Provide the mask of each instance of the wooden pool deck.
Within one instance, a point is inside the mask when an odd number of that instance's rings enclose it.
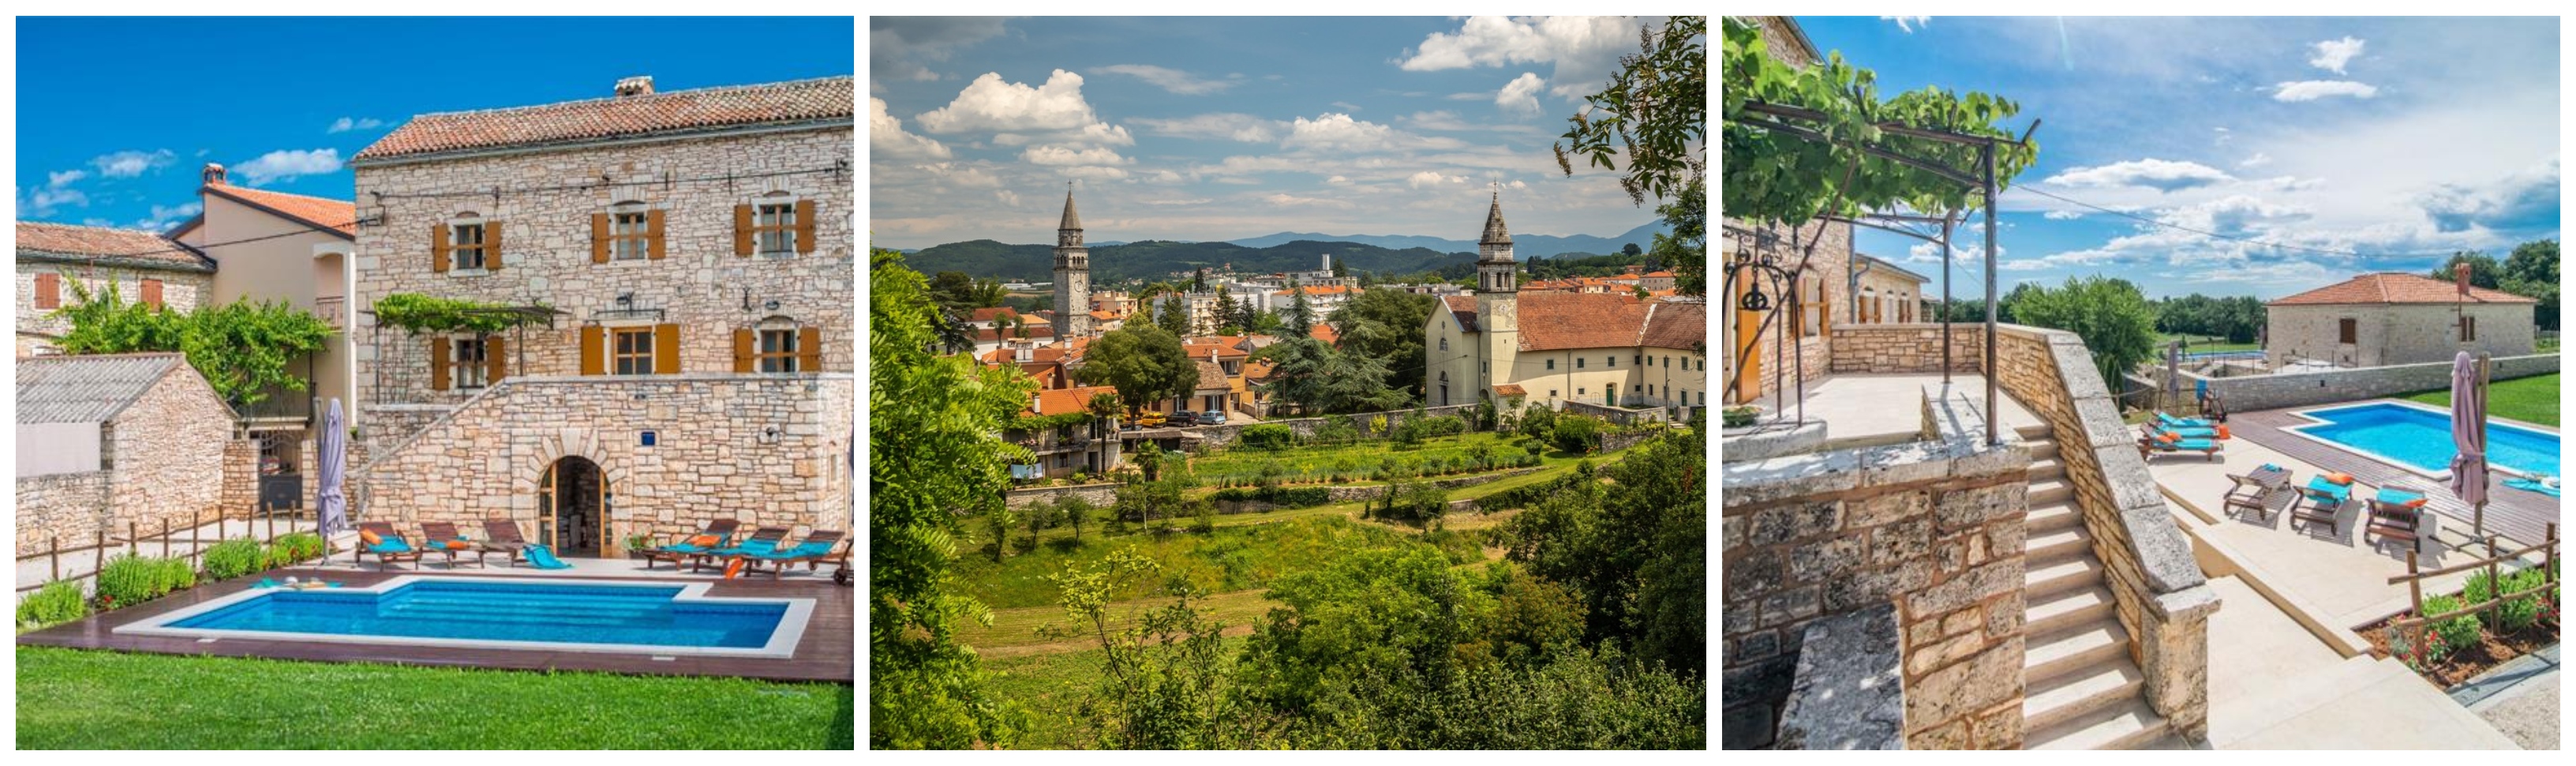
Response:
[[[2408,469],[2284,431],[2289,427],[2314,424],[2312,420],[2293,413],[2313,407],[2234,413],[2227,421],[2234,435],[2310,464],[2348,473],[2373,487],[2399,481],[2430,489],[2428,506],[2447,520],[2456,520],[2464,532],[2475,510],[2454,495],[2445,483]],[[2546,538],[2546,525],[2561,522],[2559,498],[2504,486],[2505,474],[2495,474],[2484,516],[2487,529],[2525,543],[2535,543]],[[2302,484],[2307,477],[2293,477]]]
[[[719,581],[707,593],[719,597],[814,599],[816,607],[792,658],[675,657],[664,661],[642,654],[452,648],[387,644],[349,644],[227,638],[210,642],[189,638],[119,635],[112,632],[116,627],[243,591],[264,577],[320,578],[362,587],[403,576],[439,577],[441,571],[354,571],[293,568],[231,579],[176,593],[151,602],[18,636],[18,644],[183,655],[222,656],[333,662],[365,662],[429,666],[462,666],[494,669],[587,671],[647,675],[715,676],[784,681],[853,683],[855,672],[855,588],[814,581]],[[567,582],[588,579],[642,580],[651,578],[630,575],[610,578],[563,577]],[[698,583],[705,579],[671,579],[674,584]]]

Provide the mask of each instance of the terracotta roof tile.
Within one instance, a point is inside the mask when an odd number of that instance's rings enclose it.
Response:
[[[276,192],[224,184],[205,186],[206,191],[272,210],[288,217],[319,228],[331,229],[355,237],[356,213],[352,202]]]
[[[2386,304],[2449,304],[2463,301],[2454,282],[2405,273],[2373,273],[2358,276],[2350,280],[2271,301],[2267,305]],[[2464,302],[2483,303],[2536,303],[2536,299],[2474,286]]]
[[[1627,293],[1524,292],[1516,299],[1520,350],[1529,351],[1646,346],[1662,348],[1693,349],[1704,347],[1706,334],[1704,302],[1642,301]],[[1476,303],[1474,297],[1450,296],[1443,299],[1453,315],[1470,331],[1482,331],[1475,324]]]
[[[452,151],[563,143],[700,131],[730,127],[847,120],[854,118],[855,78],[846,76],[773,83],[717,87],[499,109],[418,115],[354,156],[356,162]]]
[[[1656,348],[1697,349],[1704,346],[1706,338],[1706,304],[1698,302],[1682,302],[1663,301],[1648,304],[1649,314],[1637,345]]]
[[[194,248],[149,231],[83,226],[45,222],[18,221],[16,225],[16,248],[19,256],[38,255],[72,259],[91,259],[133,264],[139,267],[160,267],[178,270],[212,272],[215,268],[213,262]]]
[[[1463,331],[1470,332],[1480,331],[1477,321],[1477,302],[1473,296],[1444,296],[1443,301]]]
[[[1231,390],[1231,383],[1229,377],[1220,365],[1202,360],[1195,363],[1199,373],[1199,379],[1197,390]]]
[[[1077,386],[1070,388],[1040,391],[1036,393],[1036,407],[1034,411],[1024,410],[1022,416],[1048,416],[1087,411],[1089,400],[1096,394],[1105,393],[1114,397],[1118,394],[1113,386]]]
[[[1317,323],[1310,328],[1310,335],[1316,339],[1328,344],[1338,344],[1339,332],[1328,323]]]
[[[1524,387],[1518,384],[1501,384],[1493,386],[1493,391],[1497,396],[1506,397],[1517,397],[1526,396],[1526,391]]]

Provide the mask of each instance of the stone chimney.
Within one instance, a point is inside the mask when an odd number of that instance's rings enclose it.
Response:
[[[225,185],[227,181],[226,171],[223,165],[209,162],[205,164],[202,170],[202,177],[204,185]]]
[[[1022,346],[1015,350],[1015,361],[1023,363],[1027,363],[1033,361],[1033,348]]]
[[[1032,393],[1032,401],[1030,409],[1032,413],[1036,413],[1043,414],[1041,409],[1042,393]]]
[[[614,95],[621,98],[626,97],[654,94],[653,78],[649,76],[636,76],[619,79],[614,86]]]

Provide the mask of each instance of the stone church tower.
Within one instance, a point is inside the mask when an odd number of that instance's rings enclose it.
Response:
[[[1518,379],[1509,372],[1517,357],[1517,265],[1513,255],[1513,245],[1499,206],[1499,195],[1496,191],[1479,243],[1477,302],[1478,310],[1477,320],[1484,344],[1483,355],[1485,364],[1479,375],[1488,386],[1499,375],[1508,376],[1500,379]]]
[[[1055,324],[1059,338],[1085,337],[1091,334],[1092,327],[1089,303],[1088,252],[1070,187],[1058,231],[1058,241],[1053,251]]]

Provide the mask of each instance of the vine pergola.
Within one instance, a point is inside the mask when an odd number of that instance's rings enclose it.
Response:
[[[1768,231],[1730,257],[1720,295],[1733,296],[1737,310],[1762,314],[1754,330],[1740,336],[1724,400],[1735,401],[1744,383],[1743,357],[1785,312],[1802,311],[1800,286],[1821,236],[1799,244],[1799,228],[1811,221],[1847,223],[1940,244],[1943,264],[1942,375],[1950,383],[1952,360],[1951,280],[1954,236],[1970,210],[1983,210],[1985,304],[1985,412],[1996,411],[1996,197],[2004,183],[2031,165],[2037,150],[2030,140],[2038,120],[2014,137],[1991,124],[2018,111],[2012,102],[1977,92],[1959,97],[1937,87],[1907,92],[1881,103],[1873,93],[1874,74],[1848,66],[1840,58],[1797,69],[1768,56],[1756,28],[1729,18],[1725,51],[1725,214],[1766,225],[1787,224],[1798,261],[1787,266]],[[1773,428],[1804,424],[1803,398],[1806,375],[1802,355],[1794,355],[1796,415],[1787,418],[1779,364],[1773,366]],[[1998,419],[1988,416],[1986,441],[2000,444]],[[1788,330],[1775,335],[1775,360],[1786,355]],[[1915,228],[1938,224],[1939,234]]]
[[[387,327],[402,331],[407,338],[429,333],[453,333],[472,332],[478,341],[508,331],[516,358],[510,369],[525,369],[525,327],[539,324],[553,329],[557,317],[568,315],[565,311],[540,304],[510,305],[397,293],[380,298],[368,312],[375,320],[370,340],[381,348],[381,334]],[[383,388],[386,365],[376,365],[377,387]]]

